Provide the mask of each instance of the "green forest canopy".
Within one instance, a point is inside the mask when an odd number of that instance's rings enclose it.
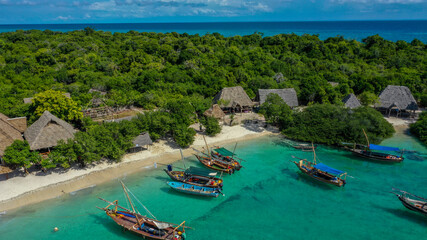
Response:
[[[264,38],[258,33],[246,36],[224,37],[217,33],[203,36],[173,33],[141,33],[133,31],[126,33],[113,33],[87,29],[83,31],[60,32],[32,30],[0,33],[0,111],[10,117],[26,116],[35,121],[38,106],[46,107],[44,102],[50,102],[48,108],[64,104],[72,110],[88,107],[92,97],[99,97],[100,91],[107,92],[105,104],[115,107],[135,105],[148,109],[158,108],[158,111],[141,114],[133,120],[99,125],[86,118],[77,124],[80,130],[73,141],[61,142],[45,160],[34,160],[32,156],[24,156],[20,162],[13,162],[14,154],[27,147],[24,143],[14,143],[9,152],[11,165],[28,166],[38,161],[43,168],[68,167],[75,163],[86,165],[104,158],[119,161],[131,144],[131,140],[142,132],[149,131],[153,140],[163,137],[171,137],[183,148],[194,142],[195,131],[187,126],[196,121],[194,111],[199,117],[210,105],[210,100],[221,88],[241,85],[252,99],[259,88],[295,88],[301,103],[327,103],[320,105],[315,104],[299,113],[291,113],[289,108],[274,106],[283,102],[277,98],[272,105],[264,109],[270,122],[278,124],[286,135],[296,139],[331,144],[346,140],[363,141],[359,126],[365,127],[374,142],[391,135],[393,130],[375,110],[363,108],[351,112],[341,107],[327,104],[340,103],[342,98],[351,92],[368,96],[377,94],[390,84],[408,86],[416,98],[425,105],[427,97],[427,45],[416,39],[409,43],[403,41],[393,42],[385,40],[377,35],[366,38],[362,42],[336,37],[321,41],[317,36],[307,35],[283,34]],[[220,132],[216,120],[201,118],[202,122],[212,135]],[[40,93],[33,104],[24,104],[23,98],[32,97]],[[55,92],[47,92],[51,90],[71,93],[72,101]],[[80,120],[81,116],[64,113],[71,119]],[[323,119],[323,123],[316,126],[315,119]],[[336,87],[327,82],[340,83]],[[41,96],[49,100],[37,101]],[[337,116],[342,117],[341,121],[336,121]]]
[[[192,96],[199,98],[212,98],[222,87],[242,85],[250,97],[254,97],[259,88],[279,88],[292,87],[296,89],[300,102],[335,103],[340,102],[343,96],[351,92],[358,94],[369,92],[377,94],[389,84],[408,86],[417,99],[426,99],[427,92],[427,45],[415,39],[410,43],[403,41],[391,42],[377,35],[368,37],[361,42],[335,37],[322,41],[315,35],[282,34],[264,38],[258,33],[246,36],[225,37],[217,33],[209,34],[203,36],[173,33],[143,33],[132,31],[125,33],[114,33],[87,29],[82,31],[60,32],[34,30],[0,33],[0,106],[0,112],[12,117],[29,115],[29,106],[23,103],[22,98],[32,97],[37,93],[50,89],[70,92],[73,99],[83,108],[88,104],[94,93],[87,93],[92,88],[107,91],[108,104],[112,106],[136,105],[148,109],[165,105],[168,99]],[[338,82],[338,86],[334,87],[327,82]]]

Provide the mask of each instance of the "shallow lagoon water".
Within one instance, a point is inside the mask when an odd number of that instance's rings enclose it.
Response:
[[[123,180],[130,189],[158,219],[178,223],[184,220],[194,229],[187,232],[187,239],[386,239],[424,239],[427,233],[427,218],[407,210],[393,194],[389,193],[392,187],[400,188],[421,196],[427,197],[427,148],[412,137],[398,132],[394,137],[387,140],[382,144],[419,151],[407,154],[419,156],[413,160],[407,158],[402,164],[384,164],[361,160],[344,151],[333,148],[320,146],[316,152],[321,162],[349,173],[348,183],[343,189],[315,182],[299,173],[295,165],[289,161],[295,156],[312,159],[312,153],[299,151],[289,147],[281,136],[265,137],[240,143],[236,151],[240,157],[247,161],[242,164],[246,167],[232,176],[224,176],[224,192],[227,196],[214,199],[187,195],[170,190],[165,182],[169,180],[161,168],[146,170],[127,176]],[[104,184],[77,191],[58,198],[12,211],[0,216],[0,239],[4,239],[140,239],[129,232],[125,232],[95,206],[105,206],[105,203],[97,199],[98,196],[112,201],[116,199],[126,208],[125,197],[117,179]],[[201,166],[194,157],[186,159],[186,165]],[[59,227],[59,232],[53,232],[53,227]],[[182,167],[182,162],[176,162],[175,166]]]

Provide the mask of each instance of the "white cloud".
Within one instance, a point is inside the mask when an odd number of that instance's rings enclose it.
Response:
[[[66,16],[59,16],[56,18],[54,19],[57,20],[62,20],[63,21],[73,19],[70,15]]]
[[[102,2],[98,2],[92,3],[92,4],[88,6],[88,9],[93,10],[110,11],[115,10],[116,5],[115,1],[111,0],[110,1]]]

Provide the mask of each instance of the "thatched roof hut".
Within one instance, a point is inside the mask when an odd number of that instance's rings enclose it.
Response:
[[[51,114],[49,111],[45,111],[40,118],[31,125],[24,133],[24,138],[28,141],[31,150],[35,150],[44,149],[56,146],[59,140],[65,140],[73,138],[76,131],[73,126],[59,118]]]
[[[5,149],[12,144],[15,140],[19,140],[23,141],[22,133],[21,129],[25,130],[26,126],[26,119],[24,116],[25,122],[25,127],[22,125],[17,123],[19,122],[20,123],[24,121],[14,121],[13,119],[9,119],[6,115],[0,113],[0,156],[3,156],[4,152]],[[18,120],[23,118],[17,118]]]
[[[267,97],[270,93],[274,93],[280,96],[288,106],[293,107],[299,106],[298,105],[298,101],[297,94],[294,88],[287,88],[285,89],[259,89],[258,91],[258,95],[260,103],[261,104],[262,104],[266,101]]]
[[[332,87],[336,87],[340,84],[338,82],[334,82],[328,81],[328,82]]]
[[[399,86],[389,85],[383,90],[379,96],[379,103],[376,104],[375,107],[385,109],[396,109],[399,111],[418,110],[418,106],[412,94],[408,87],[404,86]]]
[[[357,98],[352,92],[351,94],[347,95],[342,101],[345,105],[345,107],[352,109],[360,107],[361,105],[360,101]]]
[[[205,111],[204,114],[206,116],[213,117],[217,119],[220,119],[224,117],[225,115],[225,114],[219,106],[218,104],[213,104],[212,107]]]
[[[133,145],[129,150],[129,152],[137,152],[142,150],[143,146],[152,145],[153,143],[148,132],[144,132],[146,133],[143,133],[138,136],[132,141]]]
[[[219,104],[221,108],[249,108],[253,106],[253,103],[245,91],[241,86],[237,86],[235,87],[230,87],[224,88],[214,97],[213,101],[215,104]],[[221,104],[218,103],[220,102]]]

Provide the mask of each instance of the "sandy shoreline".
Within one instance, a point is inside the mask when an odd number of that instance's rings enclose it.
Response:
[[[150,146],[149,149],[138,153],[128,154],[123,157],[122,162],[118,163],[105,162],[83,169],[74,168],[62,173],[58,172],[53,172],[46,175],[36,175],[40,173],[33,173],[27,176],[17,176],[5,181],[0,181],[0,212],[18,208],[27,205],[36,203],[89,187],[130,174],[147,169],[154,168],[154,163],[159,163],[158,168],[163,167],[159,164],[167,164],[181,159],[180,150],[175,147],[173,143],[165,141],[159,141]],[[221,133],[214,137],[205,137],[210,146],[215,145],[221,145],[233,142],[248,140],[268,135],[275,134],[275,130],[266,130],[256,125],[240,125],[232,127],[224,126]],[[202,150],[205,145],[202,135],[197,134],[195,141],[191,147]],[[194,152],[190,147],[182,151],[185,157],[191,156]]]
[[[158,168],[162,168],[161,164],[167,164],[182,159],[179,150],[173,143],[162,140],[153,144],[149,149],[138,153],[129,154],[125,155],[120,163],[103,162],[93,166],[84,169],[74,168],[64,172],[53,172],[46,175],[36,175],[40,173],[33,173],[27,176],[17,176],[5,181],[0,181],[0,212],[18,208],[27,205],[36,203],[99,184],[137,172],[148,169],[154,168],[154,163],[159,163]],[[214,137],[205,137],[210,146],[215,145],[221,145],[233,142],[243,141],[277,133],[273,130],[268,130],[261,128],[257,125],[238,125],[233,127],[227,126],[223,126],[221,133]],[[406,131],[414,120],[389,117],[384,118],[392,124],[397,132],[402,132]],[[197,134],[192,147],[201,150],[205,145],[202,135]],[[182,151],[186,158],[195,152],[189,148]]]
[[[389,123],[393,125],[393,126],[397,133],[398,132],[402,133],[408,131],[409,127],[409,125],[416,122],[416,120],[414,119],[404,118],[388,117],[384,117]]]

